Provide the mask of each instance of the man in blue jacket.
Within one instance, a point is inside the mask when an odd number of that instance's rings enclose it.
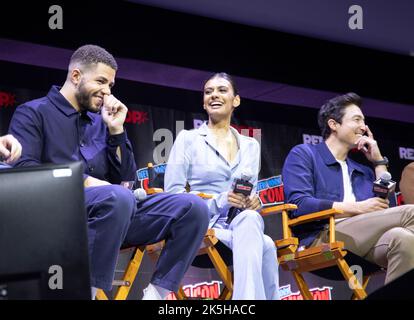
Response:
[[[92,292],[93,296],[97,287],[106,290],[111,289],[118,252],[122,244],[139,245],[157,242],[163,239],[167,240],[150,283],[145,291],[144,299],[164,299],[170,291],[176,291],[186,271],[197,252],[207,228],[209,219],[207,205],[196,196],[188,194],[172,195],[164,193],[150,196],[138,203],[131,191],[119,185],[123,181],[134,180],[136,169],[135,161],[131,146],[123,126],[127,115],[127,107],[110,93],[115,81],[117,64],[113,56],[104,49],[93,45],[85,45],[76,50],[71,57],[66,81],[62,87],[53,86],[45,97],[27,102],[16,109],[10,125],[10,132],[19,140],[23,147],[23,153],[15,166],[34,166],[44,163],[66,163],[74,161],[82,161],[84,165],[85,200],[88,217],[88,231]]]
[[[336,221],[336,240],[344,242],[347,249],[356,254],[387,269],[386,284],[414,268],[414,206],[409,205],[389,208],[389,201],[375,196],[372,190],[374,181],[387,171],[388,160],[381,153],[372,133],[366,124],[364,116],[360,108],[362,99],[354,93],[350,93],[333,98],[326,102],[319,111],[318,121],[325,142],[315,145],[303,144],[293,147],[285,161],[282,174],[284,181],[286,201],[298,205],[298,210],[293,213],[294,217],[332,208],[340,209],[344,212]],[[301,245],[312,246],[328,241],[327,221],[319,221],[298,227],[293,231],[299,237]],[[349,151],[355,148],[364,154],[375,170],[352,160],[348,156]]]

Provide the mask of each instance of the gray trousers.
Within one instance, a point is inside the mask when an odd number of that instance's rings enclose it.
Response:
[[[414,268],[414,205],[405,205],[354,216],[341,221],[336,224],[336,240],[344,242],[346,249],[364,258],[369,261],[387,269],[385,283],[392,281]],[[312,246],[329,241],[328,230],[323,230],[312,244]]]

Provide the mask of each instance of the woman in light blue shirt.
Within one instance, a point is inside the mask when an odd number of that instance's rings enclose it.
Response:
[[[184,130],[179,133],[170,154],[165,176],[165,191],[173,193],[181,193],[186,192],[186,184],[190,186],[190,192],[212,194],[213,198],[207,200],[211,215],[210,226],[214,228],[216,237],[233,251],[234,288],[233,299],[271,300],[278,299],[278,266],[274,242],[270,237],[264,234],[264,222],[257,210],[261,210],[261,203],[255,191],[257,183],[260,163],[260,145],[255,139],[241,135],[230,125],[232,113],[240,104],[240,97],[231,77],[225,73],[219,73],[212,76],[204,85],[203,106],[209,117],[208,124],[204,123],[200,128],[192,130]],[[250,197],[232,192],[232,184],[235,178],[240,178],[243,173],[251,176],[250,181],[254,187]],[[226,222],[228,213],[231,207],[239,208],[241,212],[230,222]]]

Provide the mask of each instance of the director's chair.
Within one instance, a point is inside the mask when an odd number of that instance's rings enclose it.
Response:
[[[371,275],[381,270],[380,267],[344,249],[344,242],[335,240],[335,216],[343,212],[336,209],[330,209],[305,215],[291,219],[289,216],[289,212],[297,209],[297,206],[292,204],[286,204],[281,206],[267,208],[262,211],[263,215],[278,213],[282,214],[283,239],[275,241],[278,251],[277,250],[279,264],[285,270],[291,272],[302,295],[305,300],[313,300],[313,297],[305,280],[302,273],[309,272],[328,279],[335,280],[345,279],[350,285],[353,294],[352,299],[365,299],[367,295],[366,288]],[[329,219],[329,242],[316,246],[303,249],[299,247],[299,242],[297,238],[292,235],[292,227],[319,220],[324,220]],[[362,266],[364,271],[363,281],[360,283],[349,266],[348,262],[357,265]]]

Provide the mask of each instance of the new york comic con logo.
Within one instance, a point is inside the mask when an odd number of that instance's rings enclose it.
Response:
[[[274,176],[269,178],[263,179],[258,181],[257,188],[257,192],[262,203],[263,207],[284,203],[284,192],[282,179],[280,174],[279,176]]]
[[[148,168],[140,168],[136,173],[136,179],[140,182],[141,186],[144,190],[148,190],[148,186],[149,178]],[[154,165],[153,168],[155,177],[154,178],[156,184],[158,180],[160,184],[163,184],[163,177],[165,173],[166,169],[166,164],[164,163],[165,164]],[[162,188],[164,186],[160,185],[156,187],[158,187]]]
[[[191,284],[187,285],[183,287],[183,291],[188,298],[193,298],[206,299],[210,300],[219,298],[221,293],[220,286],[223,282],[214,280],[210,282],[206,282]],[[332,300],[332,287],[325,286],[321,288],[317,287],[309,289],[310,292],[314,300]],[[281,300],[303,300],[303,298],[299,291],[295,292],[291,292],[291,284],[279,287],[279,295]],[[177,300],[176,295],[171,292],[166,299],[169,300]]]
[[[0,108],[5,108],[14,106],[16,102],[15,94],[9,92],[1,91],[0,92]]]
[[[221,281],[212,281],[210,282],[205,282],[192,284],[184,286],[183,290],[185,294],[188,298],[213,299],[218,299],[220,295],[220,287]],[[176,295],[171,292],[166,299],[169,300],[177,300]]]
[[[331,287],[325,286],[321,288],[317,287],[309,289],[310,292],[314,300],[332,300],[332,297],[331,293],[333,288]],[[297,292],[291,292],[291,286],[289,283],[288,285],[280,287],[279,288],[279,294],[281,298],[281,300],[303,300],[303,297],[298,290]]]

